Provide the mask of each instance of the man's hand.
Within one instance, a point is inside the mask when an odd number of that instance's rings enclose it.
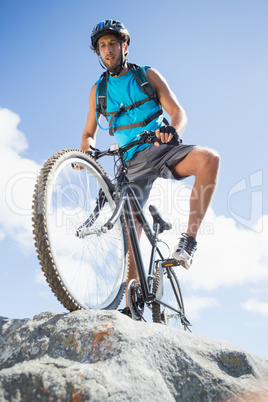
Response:
[[[73,169],[79,171],[84,169],[85,168],[80,165],[76,164],[72,164]]]
[[[85,168],[77,164],[72,164],[73,169],[77,170],[79,171],[84,169]],[[85,151],[86,153],[86,154],[90,155],[92,154],[92,150],[90,149],[89,149]]]
[[[175,145],[179,140],[179,135],[177,131],[174,126],[172,126],[166,125],[168,126],[163,126],[156,130],[155,133],[156,137],[160,139],[161,141],[161,143],[157,142],[154,143],[155,146],[159,146],[163,143],[169,143],[173,145]]]

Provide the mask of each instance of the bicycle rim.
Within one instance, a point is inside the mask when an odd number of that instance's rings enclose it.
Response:
[[[62,151],[51,158],[44,167],[36,187],[35,202],[35,217],[34,221],[36,242],[37,249],[43,270],[54,293],[65,307],[71,311],[79,308],[106,309],[116,308],[120,302],[125,288],[128,261],[125,228],[123,218],[119,219],[113,228],[104,233],[100,230],[111,216],[115,206],[112,196],[112,185],[105,173],[97,162],[90,157],[79,151]],[[77,236],[77,229],[89,221],[86,228],[90,233]],[[41,206],[43,217],[41,227],[37,217]],[[82,166],[83,170],[74,170],[73,165]],[[46,234],[44,240],[40,240],[40,235]],[[44,252],[44,242],[47,248]]]
[[[159,267],[157,267],[154,281],[153,286],[153,290],[156,294],[159,286],[163,286],[162,292],[162,296],[161,300],[172,307],[179,311],[184,317],[184,313],[185,314],[183,301],[178,279],[173,269],[171,268],[163,268],[163,278],[160,277]],[[161,323],[178,329],[186,329],[186,327],[181,323],[180,314],[173,310],[154,301],[152,308],[153,322]]]

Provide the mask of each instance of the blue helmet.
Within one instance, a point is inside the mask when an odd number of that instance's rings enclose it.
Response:
[[[112,34],[116,34],[124,38],[128,45],[130,44],[130,38],[129,33],[125,27],[122,23],[116,20],[112,20],[110,19],[108,20],[102,21],[93,28],[91,36],[91,43],[93,48],[96,49],[97,42],[99,38],[105,35]]]

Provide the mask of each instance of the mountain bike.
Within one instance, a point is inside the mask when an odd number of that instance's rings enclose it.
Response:
[[[152,321],[187,330],[191,324],[186,318],[182,294],[177,276],[173,268],[178,265],[174,259],[164,257],[159,247],[159,234],[171,228],[171,224],[165,221],[153,205],[148,206],[153,222],[151,227],[127,177],[127,167],[124,156],[126,151],[135,145],[159,141],[155,136],[153,131],[145,131],[126,146],[119,148],[117,144],[104,151],[93,148],[91,154],[73,149],[68,149],[57,152],[45,163],[38,176],[33,197],[33,230],[37,254],[47,281],[53,292],[66,309],[73,311],[79,309],[117,309],[122,299],[126,287],[129,262],[129,247],[132,249],[139,280],[130,279],[126,292],[133,320],[144,319],[144,307],[152,312]],[[151,247],[149,266],[145,269],[134,221],[135,214]],[[97,161],[104,156],[114,156],[114,165],[119,167],[115,173],[115,178],[111,180]]]

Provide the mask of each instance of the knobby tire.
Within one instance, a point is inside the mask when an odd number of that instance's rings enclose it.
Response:
[[[95,227],[100,228],[110,217],[115,206],[113,198],[114,187],[104,170],[93,157],[77,150],[68,149],[56,153],[46,162],[40,172],[36,183],[33,200],[33,231],[38,258],[47,281],[53,292],[66,309],[70,311],[89,308],[100,309],[116,309],[121,300],[125,289],[129,262],[125,221],[123,216],[117,221],[113,229],[105,233],[94,233]],[[80,238],[75,235],[77,228],[90,217],[91,221],[89,229],[93,228],[93,234]],[[92,219],[92,212],[96,206],[100,191],[105,195],[103,204],[100,208],[96,218]],[[79,172],[73,168],[74,164],[84,167]]]
[[[169,267],[167,272],[166,268],[159,268],[164,270],[163,277],[163,301],[169,304],[179,310],[185,316],[185,312],[183,300],[179,282],[173,268]],[[152,303],[152,312],[153,322],[157,323],[161,323],[172,327],[186,330],[186,328],[181,322],[180,315],[172,310],[156,302]],[[160,272],[157,266],[155,273],[155,277],[153,283],[153,292],[156,294],[160,285]]]

